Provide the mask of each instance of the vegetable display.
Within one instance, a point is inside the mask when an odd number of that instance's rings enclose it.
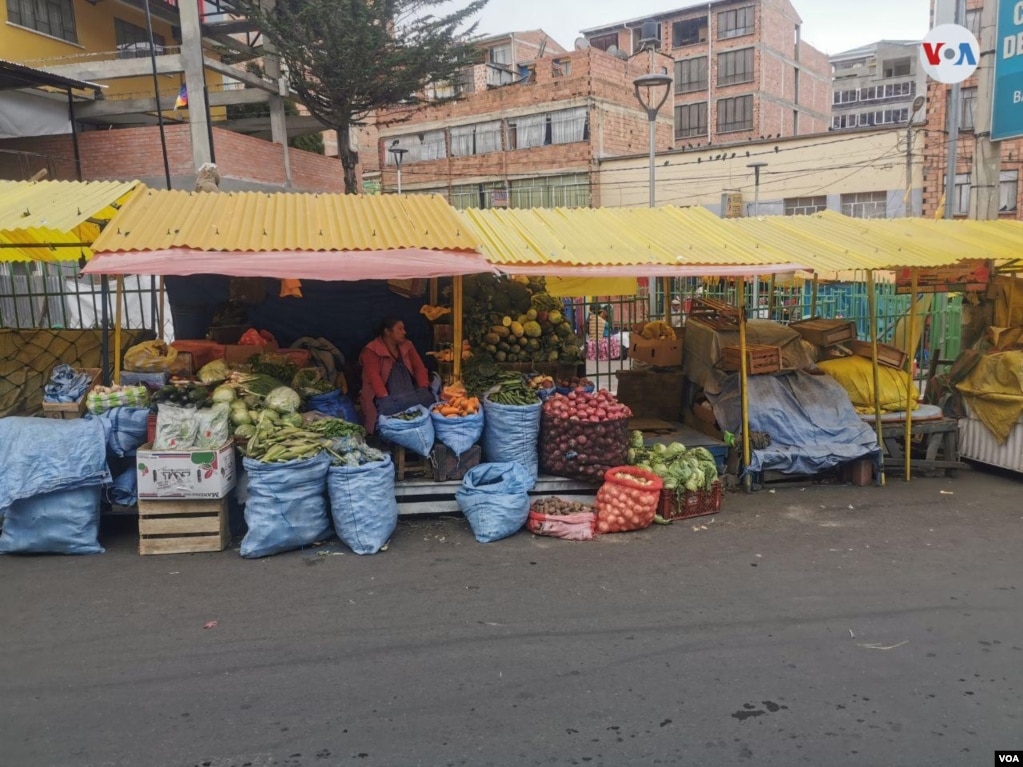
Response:
[[[521,375],[517,374],[511,375],[506,375],[497,387],[486,395],[488,400],[497,404],[517,406],[525,406],[536,405],[539,401],[537,392],[526,383]]]
[[[575,391],[566,395],[556,394],[548,399],[543,407],[541,426],[541,462],[544,469],[551,474],[588,479],[599,479],[608,468],[626,463],[628,446],[628,420],[632,414],[628,407],[620,403],[606,389],[593,394]]]
[[[594,507],[577,502],[567,501],[557,497],[547,497],[535,501],[531,506],[527,520],[527,528],[534,534],[570,540],[581,541],[592,540],[596,519]]]
[[[532,504],[531,511],[541,514],[556,516],[560,516],[584,513],[593,514],[595,510],[593,506],[573,501],[568,501],[556,496],[552,496],[539,499]]]
[[[701,490],[710,491],[718,477],[718,472],[715,458],[706,448],[700,447],[688,449],[682,444],[676,442],[669,445],[656,444],[649,448],[644,447],[642,432],[633,431],[630,437],[630,444],[627,457],[630,464],[651,472],[663,479],[665,488],[681,496],[685,491],[694,492]]]
[[[597,515],[596,530],[600,534],[644,529],[652,524],[658,508],[663,481],[651,472],[636,467],[622,466],[610,469],[605,474],[605,482],[597,493],[596,502]]]
[[[480,402],[478,398],[455,395],[449,399],[444,400],[434,405],[432,411],[438,414],[450,418],[455,418],[478,414],[480,407]]]
[[[271,352],[267,352],[260,354],[252,355],[247,361],[248,368],[254,373],[266,375],[283,382],[291,382],[298,371],[297,365],[285,355]]]

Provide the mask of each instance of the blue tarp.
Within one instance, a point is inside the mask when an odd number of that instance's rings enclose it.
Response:
[[[105,426],[101,419],[75,419],[65,420],[24,417],[0,418],[0,509],[10,505],[15,501],[68,488],[81,488],[110,483],[111,478],[106,459],[108,422]]]
[[[749,470],[754,472],[771,471],[805,475],[814,474],[869,455],[879,462],[881,454],[873,428],[861,420],[843,387],[830,376],[796,372],[783,375],[762,375],[749,377],[749,411],[751,432],[764,432],[770,435],[771,443],[767,448],[753,451]],[[709,395],[718,424],[724,429],[738,434],[741,430],[741,407],[738,376],[734,374],[723,382],[720,394]]]

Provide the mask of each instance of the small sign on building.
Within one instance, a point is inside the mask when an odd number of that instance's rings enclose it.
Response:
[[[742,217],[743,207],[743,198],[741,192],[728,192],[725,196],[725,218],[737,218]]]

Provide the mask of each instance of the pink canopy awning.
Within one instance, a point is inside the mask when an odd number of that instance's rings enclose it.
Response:
[[[148,251],[110,251],[97,253],[82,271],[86,274],[124,274],[185,276],[200,274],[217,274],[239,277],[266,277],[284,279],[309,279],[331,281],[385,280],[441,277],[496,272],[496,268],[479,253],[410,248],[381,250],[321,251],[274,251],[234,252],[212,251],[182,248]]]

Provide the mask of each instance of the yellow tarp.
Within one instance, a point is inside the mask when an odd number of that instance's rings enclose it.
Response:
[[[36,182],[0,181],[0,244],[25,246],[0,248],[0,261],[77,261],[80,257],[91,258],[91,251],[88,245],[94,242],[100,231],[100,224],[110,220],[136,188],[142,186],[139,182],[107,181],[78,182],[74,181],[40,181]],[[40,247],[41,243],[55,247]]]
[[[871,414],[875,413],[874,398],[874,380],[871,360],[860,356],[851,356],[843,358],[823,361],[818,363],[818,367],[839,382],[846,390],[857,412]],[[909,384],[909,375],[904,371],[879,365],[880,397],[879,395],[881,411],[894,412],[905,410],[907,388]],[[913,409],[918,408],[915,400],[912,404]]]
[[[994,325],[1000,327],[1016,327],[1023,326],[1023,278],[1016,277],[1011,275],[1003,275],[995,278],[994,284],[997,295],[994,311]]]
[[[965,379],[956,385],[970,409],[996,437],[1000,444],[1004,444],[1013,428],[1023,413],[1023,351],[1007,351],[982,357]]]
[[[557,297],[612,296],[631,296],[636,294],[638,290],[637,280],[633,278],[585,278],[563,277],[547,277],[546,282],[547,293]]]

